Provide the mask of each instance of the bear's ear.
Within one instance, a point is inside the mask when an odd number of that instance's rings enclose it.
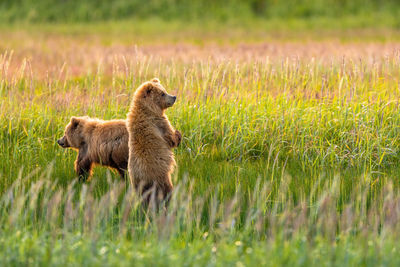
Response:
[[[151,88],[147,88],[146,91],[145,97],[150,95],[152,90]]]
[[[160,83],[160,80],[158,78],[154,78],[153,77],[152,82],[156,83]]]
[[[145,88],[145,92],[143,96],[145,98],[151,94],[153,86],[149,83]]]
[[[79,125],[80,121],[79,118],[75,117],[71,117],[71,124],[73,128],[75,128]]]

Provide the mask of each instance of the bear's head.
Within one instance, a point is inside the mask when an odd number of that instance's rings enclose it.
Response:
[[[134,99],[141,104],[152,110],[156,112],[161,112],[170,107],[174,104],[176,100],[176,96],[173,96],[167,93],[164,87],[160,83],[159,79],[155,78],[150,81],[144,83],[136,90]]]
[[[86,117],[72,117],[69,123],[66,127],[65,129],[64,136],[61,138],[57,140],[57,142],[61,147],[66,148],[70,147],[73,148],[78,149],[82,147],[85,143],[84,135],[83,132],[83,128],[85,123],[87,119]]]

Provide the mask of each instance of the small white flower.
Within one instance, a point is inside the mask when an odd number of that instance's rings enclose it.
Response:
[[[102,247],[99,252],[100,255],[104,255],[107,251],[107,248],[106,247]]]
[[[206,239],[208,236],[208,232],[205,232],[203,235],[203,239]]]
[[[242,242],[240,241],[236,241],[235,244],[237,246],[242,246]]]

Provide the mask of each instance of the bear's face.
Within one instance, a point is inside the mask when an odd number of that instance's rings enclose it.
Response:
[[[162,111],[170,107],[174,104],[176,100],[176,96],[169,95],[166,91],[164,87],[160,83],[160,82],[156,77],[149,82],[144,83],[138,90],[136,93],[137,97],[141,102],[146,103],[146,107],[147,106],[154,110],[160,110]]]
[[[66,126],[64,136],[61,138],[57,140],[57,142],[60,146],[64,148],[68,148],[69,147],[78,149],[82,147],[83,146],[85,142],[84,137],[82,133],[85,120],[82,118],[76,117],[72,117],[68,125]]]

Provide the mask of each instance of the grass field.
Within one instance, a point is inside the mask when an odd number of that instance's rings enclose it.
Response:
[[[243,31],[207,35],[201,32],[175,34],[158,30],[142,32],[140,27],[130,31],[129,25],[111,23],[83,28],[76,26],[33,26],[23,29],[16,26],[4,27],[0,34],[0,73],[0,265],[85,265],[92,266],[171,265],[252,266],[256,264],[298,266],[395,266],[400,264],[400,196],[399,192],[400,108],[400,47],[397,30],[391,29],[356,31],[321,38],[312,30],[305,40],[294,32],[270,35],[255,31],[249,33],[252,38],[243,40]],[[160,212],[142,211],[129,184],[119,179],[117,174],[100,167],[95,168],[91,181],[79,184],[73,171],[74,151],[62,149],[56,144],[71,116],[87,115],[104,119],[125,118],[134,90],[143,82],[157,76],[167,89],[178,96],[178,102],[167,113],[173,125],[183,133],[183,142],[175,152],[178,167],[174,174],[175,191],[168,210]]]

